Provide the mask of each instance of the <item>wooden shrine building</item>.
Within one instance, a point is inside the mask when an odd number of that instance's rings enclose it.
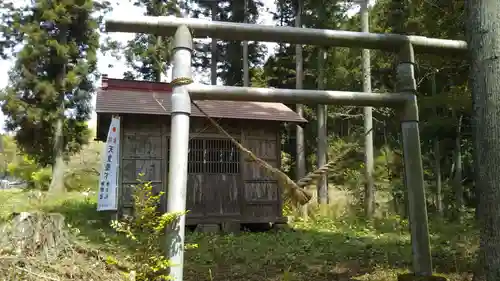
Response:
[[[218,224],[228,222],[251,223],[282,222],[281,195],[276,180],[265,173],[259,165],[244,157],[228,138],[219,132],[200,111],[192,107],[190,131],[187,198],[187,225]],[[161,83],[114,79],[110,79],[103,74],[102,86],[98,92],[96,102],[97,124],[97,140],[105,141],[111,118],[114,114],[120,116],[121,122],[119,177],[119,204],[122,211],[128,214],[132,205],[132,194],[139,173],[144,173],[143,179],[150,181],[156,191],[167,190],[171,102],[170,96],[171,86],[167,83]],[[301,123],[307,122],[282,103],[241,102],[225,101],[197,101],[198,105],[225,128],[232,136],[262,159],[279,168],[281,162],[279,125],[284,122]]]

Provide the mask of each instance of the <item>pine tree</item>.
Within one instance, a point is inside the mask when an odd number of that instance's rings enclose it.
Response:
[[[97,53],[99,46],[99,18],[94,15],[107,9],[110,3],[87,0],[37,0],[18,8],[10,7],[3,16],[3,21],[9,26],[2,31],[7,43],[3,46],[11,47],[15,45],[24,44],[17,54],[15,64],[10,73],[10,84],[5,90],[2,110],[6,117],[6,130],[16,132],[15,139],[22,151],[26,153],[42,166],[53,165],[53,179],[63,167],[55,167],[56,162],[64,164],[62,156],[68,156],[80,150],[81,146],[88,141],[89,133],[86,122],[91,118],[91,96],[95,89],[93,84],[97,67]],[[56,177],[58,182],[51,185],[53,189],[59,190],[63,188],[62,177]]]

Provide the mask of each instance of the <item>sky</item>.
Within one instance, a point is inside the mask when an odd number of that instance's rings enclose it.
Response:
[[[110,56],[104,56],[103,54],[99,54],[98,59],[98,71],[102,74],[106,74],[111,78],[122,78],[127,68],[123,60],[120,61],[115,59]],[[143,11],[139,8],[135,7],[130,1],[120,1],[119,5],[114,4],[113,11],[108,17],[123,17],[123,15],[142,14]],[[0,60],[0,89],[6,86],[8,82],[8,71],[13,65],[13,60]],[[132,33],[109,33],[108,36],[122,43],[125,43],[136,35]],[[263,13],[260,17],[259,24],[272,25],[274,24],[270,13]],[[267,47],[268,51],[267,56],[271,56],[276,45],[275,43],[264,43]],[[275,6],[271,3],[275,1],[262,1],[266,4],[264,8],[274,12]],[[4,115],[0,112],[0,132],[4,133]],[[210,78],[195,75],[193,79],[197,82],[202,81],[206,81]],[[95,126],[96,116],[95,112],[93,112],[91,121],[89,122],[89,126],[93,127]],[[348,14],[352,15],[359,12],[359,6],[353,8]],[[95,107],[95,95],[92,101],[93,106]],[[167,73],[166,79],[169,80],[170,73]],[[374,0],[370,0],[371,4],[375,1]],[[99,81],[97,86],[101,86]]]

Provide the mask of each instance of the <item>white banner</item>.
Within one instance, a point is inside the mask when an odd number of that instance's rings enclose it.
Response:
[[[118,172],[120,140],[120,118],[113,116],[111,122],[108,133],[106,144],[103,150],[102,159],[102,166],[100,174],[98,197],[97,211],[117,210],[118,192]]]

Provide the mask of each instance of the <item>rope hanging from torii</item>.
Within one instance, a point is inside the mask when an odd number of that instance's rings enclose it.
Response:
[[[345,153],[336,157],[324,165],[309,173],[298,181],[296,183],[282,171],[272,166],[265,161],[256,156],[256,155],[246,148],[234,138],[211,117],[193,101],[191,99],[191,102],[210,122],[236,146],[251,159],[260,165],[264,170],[278,181],[279,186],[290,193],[290,199],[296,203],[303,205],[307,203],[311,200],[312,196],[311,192],[303,189],[332,169],[341,157],[345,155]],[[170,81],[171,85],[176,86],[188,85],[194,82],[191,78],[184,77],[180,77]]]

